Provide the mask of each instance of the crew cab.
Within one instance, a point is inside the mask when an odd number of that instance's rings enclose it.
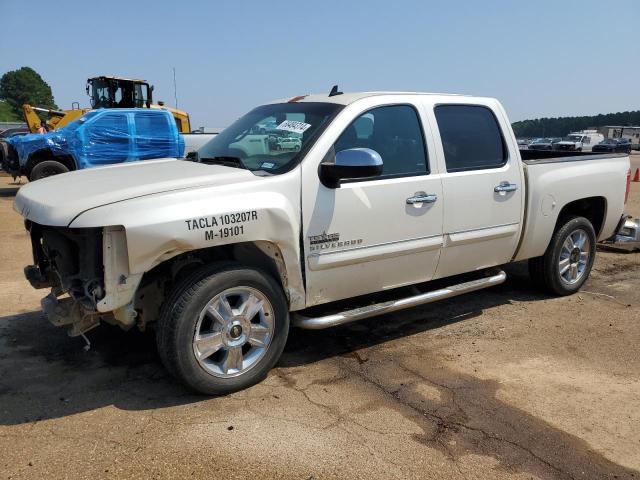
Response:
[[[32,181],[70,171],[112,164],[157,158],[182,157],[185,149],[184,139],[179,133],[171,111],[160,109],[120,109],[99,109],[87,112],[83,116],[60,129],[44,134],[30,134],[6,139],[7,151],[2,160],[2,168],[15,177],[25,175]]]
[[[468,96],[412,93],[341,93],[334,89],[330,94],[296,97],[259,106],[236,121],[198,151],[198,161],[154,160],[76,172],[28,184],[20,189],[13,206],[25,219],[33,247],[34,263],[24,270],[33,287],[51,289],[41,303],[51,323],[68,326],[70,335],[83,335],[104,320],[126,329],[154,324],[159,354],[166,368],[189,387],[210,395],[242,389],[263,379],[280,357],[291,325],[309,329],[321,329],[494,286],[506,280],[500,265],[527,259],[534,282],[554,295],[569,295],[579,290],[589,276],[596,252],[596,242],[614,236],[624,223],[625,188],[629,186],[629,157],[623,154],[554,156],[552,152],[519,151],[505,111],[497,99]],[[264,125],[300,140],[300,150],[279,150],[260,130]]]

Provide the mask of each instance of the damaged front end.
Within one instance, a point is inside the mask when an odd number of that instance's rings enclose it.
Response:
[[[14,146],[10,143],[6,141],[0,141],[0,166],[3,170],[11,175],[15,179],[22,174],[20,167],[18,154]]]
[[[51,288],[51,293],[41,300],[42,308],[50,322],[57,326],[70,325],[69,336],[81,335],[100,324],[100,314],[98,304],[105,296],[103,257],[103,228],[74,228],[46,226],[27,221],[25,225],[31,236],[34,264],[26,267],[24,271],[27,279],[35,289]],[[67,293],[68,297],[58,298]]]

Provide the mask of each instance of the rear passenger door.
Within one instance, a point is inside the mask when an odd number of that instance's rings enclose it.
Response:
[[[518,158],[509,154],[516,148],[506,143],[512,139],[504,134],[510,128],[501,110],[496,106],[477,104],[435,104],[433,110],[440,140],[439,153],[444,173],[442,177],[445,208],[443,227],[444,241],[441,259],[436,274],[438,278],[503,264],[511,260],[519,242],[523,210],[523,173]]]

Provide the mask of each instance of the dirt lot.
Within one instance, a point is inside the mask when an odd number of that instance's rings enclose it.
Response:
[[[592,277],[581,293],[567,298],[549,298],[534,291],[521,264],[510,267],[505,285],[457,299],[322,332],[293,331],[284,357],[265,382],[245,391],[219,399],[192,395],[166,375],[157,358],[151,336],[104,326],[90,333],[92,350],[83,352],[83,341],[49,325],[38,310],[41,293],[32,289],[22,277],[21,268],[30,261],[30,248],[19,216],[10,209],[17,188],[8,177],[0,179],[0,478],[291,478],[295,479],[486,478],[640,478],[640,254],[599,253]],[[640,183],[635,183],[628,212],[640,216]]]

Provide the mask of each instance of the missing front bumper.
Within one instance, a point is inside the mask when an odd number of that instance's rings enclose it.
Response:
[[[69,325],[68,335],[73,337],[81,335],[98,326],[100,322],[100,317],[98,313],[88,311],[77,301],[72,298],[68,298],[58,299],[52,292],[41,300],[42,309],[49,321],[55,326],[59,327]]]

